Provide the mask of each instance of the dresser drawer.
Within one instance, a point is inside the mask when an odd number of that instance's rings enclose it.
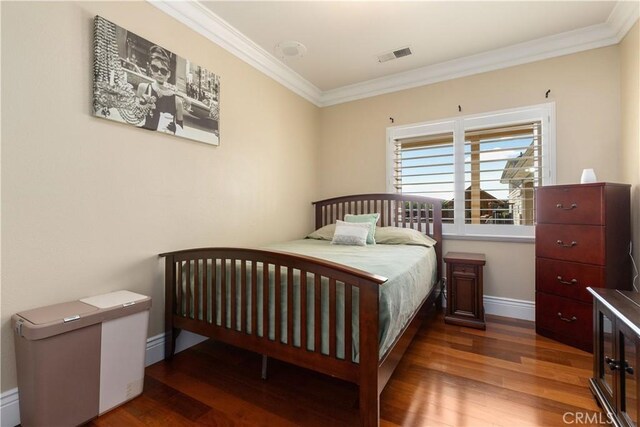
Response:
[[[605,227],[599,226],[575,225],[539,224],[536,227],[536,256],[560,260],[579,262],[589,264],[605,265]]]
[[[541,224],[545,223],[566,224],[604,225],[604,209],[601,208],[603,201],[603,192],[602,187],[587,186],[583,187],[578,186],[564,187],[541,187],[536,190],[536,223]]]
[[[592,297],[585,287],[605,287],[605,268],[599,266],[582,264],[541,258],[537,258],[536,263],[536,290],[547,293],[574,299],[589,303],[592,301]]]
[[[590,343],[592,342],[593,320],[592,304],[580,302],[573,300],[540,292],[536,292],[536,328],[539,333],[580,347],[588,351],[592,351]]]

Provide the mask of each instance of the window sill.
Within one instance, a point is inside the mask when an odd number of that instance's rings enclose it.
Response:
[[[443,240],[460,240],[483,241],[508,242],[511,243],[535,243],[535,237],[531,236],[508,236],[486,235],[481,235],[469,234],[465,235],[451,234],[443,233]]]

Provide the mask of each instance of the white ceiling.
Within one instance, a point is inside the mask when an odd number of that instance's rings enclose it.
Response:
[[[318,105],[328,105],[437,81],[617,43],[638,18],[638,0],[624,2],[604,1],[203,1],[181,2],[161,1],[152,3]],[[308,52],[301,58],[276,58],[275,47],[278,43],[289,40],[298,41],[306,46]],[[382,63],[378,62],[377,55],[409,45],[413,55]]]
[[[328,90],[435,64],[605,22],[615,6],[614,2],[423,2],[388,1],[374,2],[308,1],[300,2],[284,1],[203,1],[203,5],[208,8],[268,52],[275,54],[275,47],[280,41],[293,40],[303,43],[308,49],[305,57],[285,59],[285,64],[323,91]],[[378,63],[377,54],[411,45],[413,55],[383,63]]]

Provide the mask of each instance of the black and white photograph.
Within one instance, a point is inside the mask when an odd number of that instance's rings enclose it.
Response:
[[[219,105],[220,85],[219,76],[101,17],[96,15],[94,33],[94,115],[104,118],[213,145],[219,145]]]

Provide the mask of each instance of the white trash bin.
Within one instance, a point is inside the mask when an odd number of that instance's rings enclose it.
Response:
[[[147,309],[133,314],[120,316],[107,321],[103,321],[101,327],[100,386],[99,415],[141,394],[143,389],[149,309],[151,305],[151,298],[146,296],[127,291],[118,291],[112,293],[81,299],[80,301],[102,310],[119,310],[126,311],[126,308],[134,305],[147,304]]]

